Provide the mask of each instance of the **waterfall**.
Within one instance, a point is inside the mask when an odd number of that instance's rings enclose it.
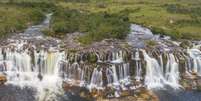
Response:
[[[136,73],[135,77],[136,81],[140,81],[142,79],[141,75],[142,76],[141,72],[142,74],[142,68],[141,63],[140,59],[141,61],[139,53],[139,49],[137,49],[136,53],[135,51],[135,55],[134,59],[136,63],[136,71],[135,75]]]
[[[109,86],[114,85],[119,85],[118,76],[115,64],[113,64],[108,68],[107,67],[106,72],[107,82]]]
[[[118,63],[122,63],[123,61],[123,52],[121,51],[117,51],[119,52],[113,52],[112,55],[112,59],[111,63],[115,63],[113,64]]]
[[[22,87],[27,86],[34,87],[38,89],[39,94],[43,94],[45,89],[48,89],[54,91],[59,86],[55,85],[60,79],[58,74],[59,72],[59,66],[61,59],[62,61],[63,52],[44,52],[44,51],[39,53],[40,55],[44,55],[44,57],[42,56],[38,56],[38,54],[35,55],[35,59],[37,60],[37,66],[35,67],[34,68],[31,61],[31,56],[29,55],[27,50],[18,52],[19,51],[10,51],[10,49],[7,49],[6,53],[1,55],[5,55],[6,57],[5,59],[1,61],[2,64],[3,62],[6,68],[6,71],[4,71],[7,75],[8,79],[8,83],[11,84],[17,85]],[[41,95],[37,95],[40,96],[41,98]],[[40,75],[41,77],[38,76]]]
[[[95,88],[98,89],[103,89],[103,78],[102,69],[96,68],[95,67],[92,74],[91,81],[89,87],[91,89]]]
[[[176,63],[176,59],[175,56],[171,53],[167,55],[168,59],[166,66],[166,70],[165,77],[167,81],[167,83],[173,87],[180,87],[179,82],[180,77],[179,76],[179,71],[178,66],[179,66],[177,62]]]
[[[24,39],[23,40],[19,39],[20,40],[12,40],[9,45],[4,47],[0,48],[0,71],[6,74],[8,80],[8,84],[16,85],[22,87],[30,86],[38,91],[37,100],[42,101],[46,101],[47,96],[56,96],[57,93],[64,93],[60,91],[62,82],[64,82],[74,86],[85,87],[89,89],[89,90],[96,89],[100,90],[111,87],[115,92],[119,92],[123,90],[128,90],[133,87],[137,88],[137,86],[141,85],[145,85],[148,89],[161,88],[165,88],[165,86],[169,86],[173,88],[180,88],[179,82],[180,78],[179,63],[180,61],[176,58],[179,57],[168,50],[163,49],[165,52],[160,51],[156,56],[152,56],[142,49],[136,48],[138,49],[130,50],[133,52],[131,58],[126,54],[127,50],[122,50],[118,48],[110,47],[112,49],[108,51],[100,52],[95,51],[94,53],[88,52],[71,52],[61,51],[59,47],[47,46],[44,45],[38,46]],[[187,49],[187,53],[185,57],[185,68],[187,73],[196,73],[201,77],[201,51],[198,49],[192,48],[194,49]],[[41,28],[47,26],[49,23],[50,15],[48,15],[47,18],[42,25],[32,27],[26,30],[25,34],[30,32],[34,35],[33,33],[35,31],[40,32]],[[95,54],[95,60],[93,63],[89,62],[88,58],[92,59]],[[144,59],[140,57],[142,51]],[[167,61],[163,57],[165,54],[167,57]],[[140,81],[142,82],[134,82],[131,80]],[[148,33],[151,31],[147,30],[146,32]],[[137,32],[133,33],[133,34],[137,35]],[[135,64],[133,67],[130,65]],[[153,37],[151,35],[147,37]],[[145,72],[145,76],[142,74]],[[146,36],[145,34],[142,36]],[[142,63],[146,62],[146,64]],[[56,93],[55,95],[52,93]]]
[[[148,89],[155,88],[160,88],[164,87],[164,85],[166,81],[164,77],[163,76],[163,72],[162,74],[161,68],[157,60],[151,57],[147,54],[145,50],[142,50],[144,57],[144,58],[146,62],[146,72],[145,81],[145,85],[146,85]]]
[[[117,66],[119,71],[119,79],[121,82],[125,82],[129,80],[130,75],[129,70],[129,63],[122,63],[124,64],[119,64],[121,65]]]
[[[84,70],[80,67],[81,65],[76,62],[74,62],[71,66],[70,63],[68,67],[67,65],[68,70],[67,68],[67,73],[68,77],[67,78],[68,82],[69,82],[75,85],[78,85],[83,86],[81,85],[85,82],[84,78],[85,74],[84,75]]]
[[[159,55],[160,63],[162,73],[164,73],[164,66],[163,59],[162,55]]]
[[[192,68],[191,59],[188,55],[188,57],[185,58],[187,58],[186,67],[186,73],[190,75],[192,75],[189,73],[192,73]]]
[[[0,48],[0,70],[6,74],[7,78],[7,84],[10,84],[24,88],[24,87],[28,87],[33,88],[34,91],[37,91],[36,100],[39,101],[47,101],[51,96],[55,99],[51,99],[51,100],[55,100],[56,99],[55,94],[59,94],[63,92],[60,91],[61,88],[62,80],[60,76],[61,61],[64,59],[65,55],[64,51],[60,51],[54,47],[49,46],[48,48],[43,46],[37,47],[32,43],[31,42],[36,40],[37,42],[39,35],[41,38],[42,32],[40,31],[44,28],[48,27],[50,18],[51,18],[51,15],[47,15],[47,19],[42,24],[34,26],[29,27],[24,33],[17,34],[17,35],[8,39],[9,44]]]
[[[163,62],[161,54],[160,56],[159,56],[161,64],[160,66],[158,62],[156,59],[149,57],[147,53],[143,50],[142,49],[146,63],[146,71],[145,82],[145,86],[146,84],[148,88],[162,88],[166,85],[168,85],[174,88],[178,88],[180,87],[179,82],[180,77],[179,72],[179,65],[176,60],[175,56],[171,53],[167,54],[167,62],[166,67],[164,73],[163,70]]]
[[[193,66],[192,71],[192,72],[197,73],[199,75],[201,75],[201,51],[197,49],[188,49],[187,51],[189,55],[192,60],[192,64],[193,64],[192,66],[190,62],[189,65],[191,65],[192,68]]]

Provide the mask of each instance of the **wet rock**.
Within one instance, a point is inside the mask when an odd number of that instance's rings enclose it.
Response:
[[[159,101],[159,100],[156,95],[152,92],[145,89],[146,88],[141,88],[141,91],[139,92],[137,96],[137,100],[135,101]]]
[[[71,84],[69,84],[65,82],[63,82],[62,86],[63,88],[66,93],[70,93],[77,96],[78,97],[85,99],[88,101],[89,101],[94,98],[93,97],[93,96],[91,92],[89,92],[89,90],[87,88],[73,85]]]
[[[91,93],[94,98],[103,98],[104,92],[103,94],[103,90],[92,89]]]
[[[67,91],[71,89],[71,85],[65,82],[64,83],[63,81],[62,86],[65,92],[66,91]]]
[[[13,85],[2,85],[4,86],[0,86],[0,101],[36,101],[35,94],[36,96],[36,92],[33,88],[29,87],[25,87],[21,88]]]
[[[197,81],[197,85],[201,86],[201,79],[197,79],[196,83]]]
[[[1,74],[0,75],[0,86],[5,84],[6,81],[7,83],[7,79],[5,75]]]
[[[193,46],[192,42],[188,40],[184,40],[180,45],[180,47],[184,48],[186,48],[184,49],[189,48]]]
[[[111,98],[109,99],[105,98],[107,99],[103,98],[100,98],[95,101],[159,101],[158,97],[153,93],[149,91],[145,90],[147,91],[141,91],[137,93],[134,94],[136,95],[129,95],[117,98]]]
[[[129,96],[130,95],[130,91],[128,90],[124,91],[122,91],[120,96],[122,97]]]

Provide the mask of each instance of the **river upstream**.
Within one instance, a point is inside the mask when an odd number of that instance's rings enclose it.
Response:
[[[131,26],[131,32],[128,36],[126,43],[128,43],[131,48],[126,49],[119,47],[119,42],[110,42],[113,44],[100,49],[96,47],[90,48],[90,51],[66,52],[66,49],[62,47],[64,40],[59,39],[46,36],[42,33],[42,30],[49,28],[50,19],[52,14],[47,14],[47,18],[40,25],[32,26],[25,30],[24,33],[19,33],[7,38],[1,43],[0,52],[0,76],[3,75],[8,79],[5,85],[0,86],[0,101],[89,101],[82,96],[81,96],[80,91],[87,91],[92,93],[96,91],[101,92],[108,92],[106,93],[101,93],[107,98],[118,98],[122,97],[123,92],[127,91],[129,96],[139,88],[144,88],[155,93],[160,101],[201,101],[201,92],[196,91],[201,83],[198,78],[201,76],[201,59],[200,42],[194,42],[192,47],[184,49],[179,46],[180,42],[171,41],[170,37],[165,36],[153,35],[150,30],[141,26],[133,24]],[[154,40],[158,42],[156,47],[152,49],[146,45],[147,40]],[[69,89],[64,87],[64,84],[79,87],[79,90],[75,88],[75,90]],[[191,90],[183,90],[186,88],[193,89]],[[142,100],[144,101],[149,101],[151,100]],[[92,65],[88,63],[94,63]],[[93,97],[91,100],[95,100]],[[138,101],[143,101],[141,100],[135,100]]]

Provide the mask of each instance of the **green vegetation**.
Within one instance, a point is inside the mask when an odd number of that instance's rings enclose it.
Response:
[[[130,23],[135,23],[140,24],[149,28],[152,29],[153,32],[157,34],[163,34],[172,36],[175,39],[185,38],[186,39],[201,39],[201,9],[200,4],[201,6],[201,1],[199,0],[145,0],[83,0],[86,2],[80,2],[80,0],[76,0],[76,2],[73,0],[61,0],[58,4],[59,7],[74,9],[84,12],[91,13],[107,12],[109,14],[119,13],[125,11],[128,13],[128,17],[130,21]]]
[[[21,31],[31,25],[37,24],[41,22],[44,18],[45,13],[43,12],[47,12],[51,6],[52,4],[49,2],[45,3],[41,1],[40,3],[39,0],[4,0],[0,0],[0,36],[3,37],[7,35],[8,33],[12,33]]]
[[[51,22],[51,31],[45,31],[47,35],[55,36],[60,37],[68,33],[79,32],[86,33],[77,40],[84,44],[89,44],[95,41],[100,41],[106,38],[114,38],[123,39],[127,34],[129,30],[128,27],[130,23],[135,23],[140,24],[149,28],[156,34],[162,34],[169,35],[175,39],[179,39],[183,38],[186,39],[201,40],[201,0],[0,0],[0,31],[1,35],[5,35],[5,33],[15,32],[16,31],[21,30],[28,26],[28,25],[38,23],[42,18],[44,13],[50,12],[54,12],[53,18]]]
[[[54,14],[53,19],[52,17],[51,27],[52,31],[51,31],[50,35],[58,37],[62,37],[61,36],[66,34],[67,33],[79,32],[86,33],[78,39],[81,43],[85,44],[89,44],[92,42],[96,41],[100,41],[106,38],[113,38],[122,39],[126,37],[126,36],[129,32],[129,20],[126,13],[124,12],[117,13],[113,14],[109,14],[106,12],[91,13],[83,12],[77,10],[63,9],[58,9]]]
[[[88,62],[92,63],[96,63],[98,59],[97,58],[96,54],[94,53],[89,53],[87,57]]]
[[[153,47],[159,44],[155,41],[153,40],[147,40],[146,42],[145,40],[146,45],[151,46],[149,47]]]

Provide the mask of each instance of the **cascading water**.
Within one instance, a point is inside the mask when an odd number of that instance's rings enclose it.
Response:
[[[23,87],[26,86],[28,86],[36,88],[38,92],[38,97],[39,101],[44,101],[44,98],[47,92],[43,91],[45,90],[49,90],[49,92],[53,92],[60,87],[56,85],[59,81],[61,84],[61,80],[58,74],[59,63],[62,58],[62,52],[53,52],[46,53],[47,58],[41,57],[34,57],[37,58],[37,63],[35,67],[33,65],[31,62],[32,62],[31,57],[26,51],[20,53],[16,51],[12,52],[11,51],[7,51],[5,55],[6,55],[6,57],[3,61],[4,65],[5,63],[6,71],[3,72],[5,72],[8,78],[8,84],[11,84]]]
[[[119,68],[119,79],[122,81],[127,80],[129,77],[130,76],[129,71],[129,63],[124,63],[120,65]]]
[[[118,48],[113,48],[106,52],[98,52],[96,51],[91,54],[89,53],[71,53],[65,52],[60,50],[59,44],[59,40],[50,38],[44,37],[41,31],[44,28],[48,28],[51,15],[50,13],[42,24],[37,26],[33,26],[29,28],[23,33],[19,34],[21,38],[17,39],[13,38],[9,39],[10,40],[10,44],[4,47],[0,48],[0,71],[3,71],[6,75],[8,79],[8,84],[16,85],[22,87],[22,88],[27,86],[37,90],[36,100],[38,101],[57,100],[55,95],[63,93],[61,89],[61,84],[64,82],[74,86],[85,87],[91,91],[94,89],[100,90],[110,87],[114,90],[118,98],[120,90],[121,91],[132,89],[133,86],[137,86],[133,83],[140,83],[148,88],[148,89],[161,88],[165,87],[167,85],[173,88],[179,88],[180,86],[179,82],[180,78],[179,63],[179,59],[177,59],[177,56],[169,51],[159,52],[160,54],[151,55],[146,52],[143,48],[140,38],[144,37],[149,38],[153,36],[149,30],[145,29],[145,31],[141,28],[130,34],[139,35],[139,31],[141,36],[134,40],[131,39],[132,42],[141,42],[137,45],[131,44],[135,49],[130,51],[133,55],[131,60],[128,55],[126,50],[122,50]],[[201,73],[201,51],[198,49],[192,48],[194,49],[187,49],[188,54],[184,55],[185,59],[185,67],[184,67],[189,74],[197,73],[200,77]],[[43,44],[38,47],[37,41],[33,42],[34,39],[47,40],[54,40],[56,43],[56,45],[49,45]],[[142,26],[131,25],[134,28],[138,28]],[[89,58],[93,58],[93,63],[90,63]],[[147,36],[140,33],[148,33]],[[141,58],[141,51],[144,58]],[[143,81],[141,82],[131,82],[134,81]],[[145,76],[142,74],[146,72]],[[143,64],[145,60],[146,64]]]
[[[176,88],[180,86],[178,80],[179,82],[179,71],[178,66],[179,66],[177,62],[176,61],[175,56],[171,53],[167,55],[168,59],[166,66],[166,70],[165,77],[167,81],[167,83],[173,87],[177,87]]]
[[[109,68],[107,70],[107,74],[106,74],[108,78],[107,77],[108,80],[109,85],[110,84],[119,85],[118,78],[115,65],[114,64]]]
[[[123,52],[121,51],[117,51],[119,52],[113,52],[112,55],[112,59],[111,63],[115,63],[113,64],[118,63],[122,63],[123,61]]]
[[[91,81],[89,87],[91,89],[95,88],[98,89],[103,89],[103,78],[102,69],[98,68],[94,68],[92,75]]]
[[[157,60],[148,56],[148,55],[143,49],[142,52],[143,52],[146,63],[146,68],[145,85],[149,86],[147,87],[150,88],[162,88],[166,85],[168,85],[174,88],[178,88],[180,87],[179,82],[180,77],[179,76],[179,68],[178,68],[179,66],[174,55],[171,53],[167,54],[167,62],[166,67],[164,73],[163,70],[163,62],[160,66]],[[161,54],[159,57],[160,57],[160,61],[163,61],[162,58]]]
[[[147,54],[145,50],[142,50],[144,57],[144,58],[146,62],[146,71],[145,82],[145,86],[146,84],[147,88],[151,89],[152,88],[160,88],[164,87],[164,85],[166,81],[164,77],[163,76],[163,72],[162,74],[161,68],[157,60],[153,58],[152,58]]]
[[[141,72],[142,74],[142,69],[140,56],[139,53],[139,49],[137,49],[137,51],[135,53],[135,57],[132,59],[135,60],[136,64],[136,73],[135,77],[136,81],[140,81],[142,79],[142,75]]]
[[[108,81],[109,86],[110,85],[113,84],[114,86],[118,86],[122,84],[129,83],[130,77],[130,72],[129,74],[130,67],[129,63],[124,62],[123,59],[123,51],[120,51],[112,53],[111,67],[110,65],[108,69],[107,67],[106,73]]]
[[[37,49],[36,46],[28,42],[29,41],[42,36],[41,30],[49,25],[49,22],[51,14],[48,14],[46,19],[41,25],[33,26],[27,29],[24,33],[18,34],[19,36],[20,37],[16,36],[9,39],[12,42],[6,46],[5,46],[0,49],[1,51],[0,55],[1,57],[0,62],[3,69],[2,71],[6,74],[8,80],[7,83],[8,84],[19,86],[22,88],[29,87],[33,88],[37,91],[36,100],[39,101],[56,100],[56,94],[63,93],[59,90],[61,89],[62,80],[59,75],[60,64],[61,60],[63,60],[64,56],[64,52],[56,49],[53,49],[53,47]],[[18,38],[20,39],[15,39]]]
[[[189,55],[192,60],[192,62],[191,61],[190,59],[189,62],[190,60],[189,65],[190,65],[193,67],[192,70],[192,72],[197,73],[199,75],[201,75],[201,51],[197,49],[188,49],[187,51]],[[190,64],[192,63],[193,65]]]

